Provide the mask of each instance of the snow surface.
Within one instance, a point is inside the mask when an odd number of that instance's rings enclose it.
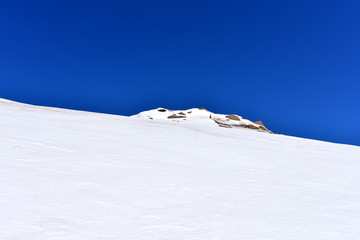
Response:
[[[301,239],[337,239],[360,240],[360,147],[337,144],[258,132],[245,129],[221,128],[189,122],[180,124],[169,121],[153,120],[40,107],[0,100],[0,239],[13,240],[98,240],[139,239],[143,240],[198,239],[204,240],[235,239],[271,239],[278,240]]]

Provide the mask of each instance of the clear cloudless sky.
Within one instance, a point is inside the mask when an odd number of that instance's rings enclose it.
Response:
[[[5,0],[0,2],[0,97],[12,100],[33,104],[124,115],[129,115],[158,107],[181,109],[203,107],[217,113],[229,113],[238,114],[253,121],[261,120],[274,132],[295,136],[349,144],[360,145],[360,0],[303,0],[297,1],[277,0],[200,1],[196,0],[112,1],[102,0],[20,1]]]

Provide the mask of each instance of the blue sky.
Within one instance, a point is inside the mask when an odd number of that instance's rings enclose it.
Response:
[[[360,48],[360,1],[305,0],[300,1],[140,1],[0,1],[0,97],[33,104],[124,115],[130,115],[160,106],[172,109],[184,109],[194,107],[204,107],[216,113],[235,113],[254,121],[261,120],[273,131],[289,135],[335,142],[360,145]]]

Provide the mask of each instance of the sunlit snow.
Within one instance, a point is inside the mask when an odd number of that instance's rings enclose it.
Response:
[[[214,124],[203,124],[197,121],[176,122],[110,115],[41,107],[0,100],[0,239],[13,240],[117,240],[122,239],[133,240],[221,240],[265,239],[282,240],[316,240],[323,239],[360,240],[360,147],[337,144],[259,132],[240,128],[222,128]]]

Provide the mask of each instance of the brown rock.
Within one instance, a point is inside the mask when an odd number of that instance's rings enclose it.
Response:
[[[259,128],[261,130],[265,132],[271,133],[274,134],[274,133],[267,129],[264,124],[260,121],[257,121],[253,123],[260,125]]]
[[[227,115],[226,118],[237,121],[240,121],[240,118],[236,115]]]
[[[265,129],[267,128],[263,126],[259,126],[259,128],[265,131],[270,131],[267,129]]]
[[[218,121],[214,120],[216,124],[217,123],[220,127],[231,128],[232,128],[232,126],[227,124],[222,123]]]
[[[265,125],[260,121],[257,121],[253,122],[253,123],[264,126],[265,128]]]
[[[253,125],[249,125],[245,127],[251,129],[256,130],[260,128]]]
[[[173,114],[173,115],[166,117],[169,119],[183,118],[186,118],[186,116],[181,116]]]

